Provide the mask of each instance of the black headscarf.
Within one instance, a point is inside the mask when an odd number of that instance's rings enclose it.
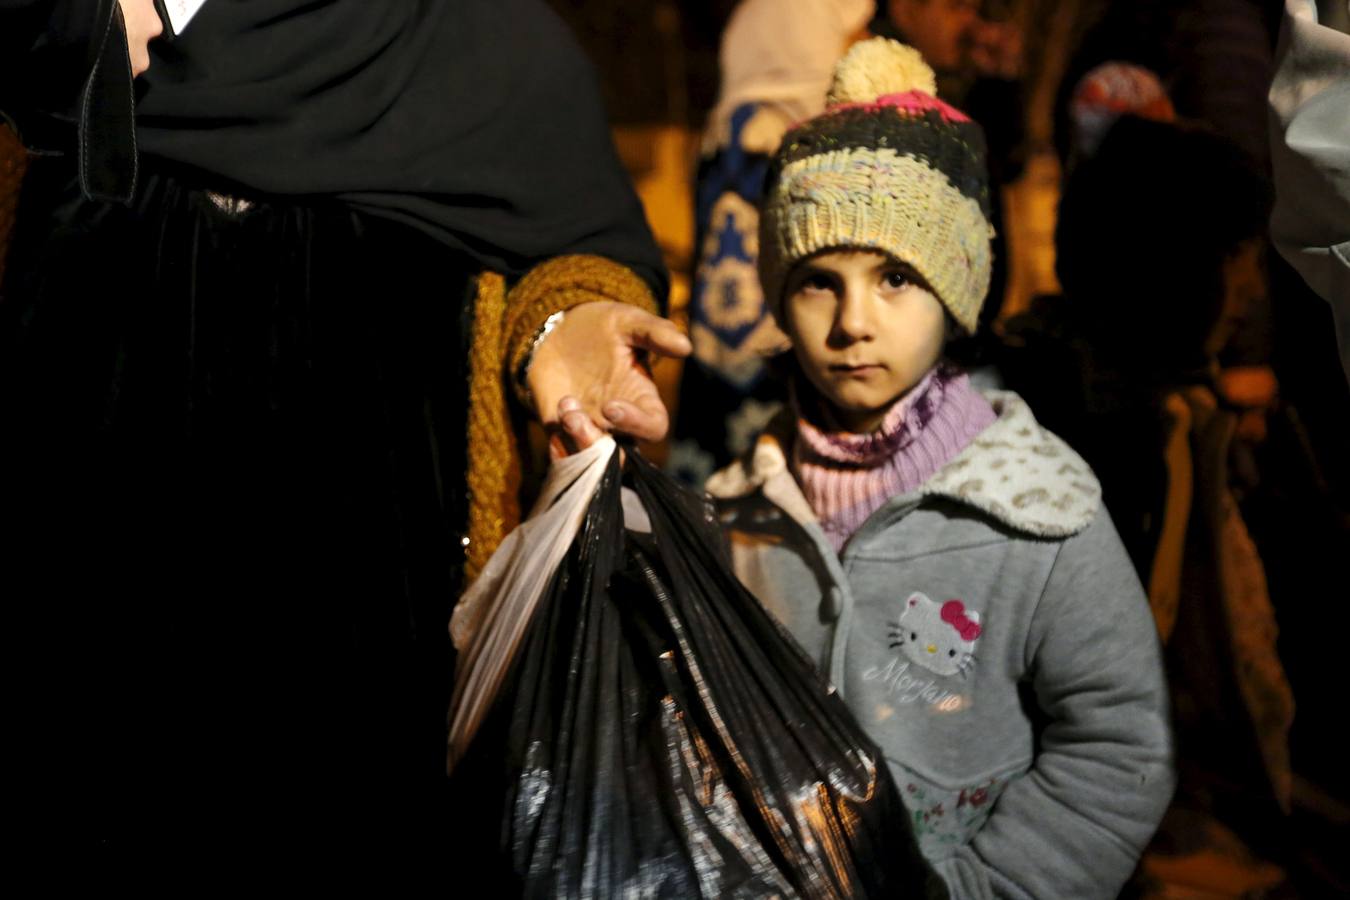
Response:
[[[139,153],[196,169],[222,191],[336,196],[355,208],[404,222],[466,252],[485,266],[517,276],[541,259],[564,253],[597,253],[633,267],[663,297],[667,279],[640,205],[614,151],[592,70],[562,22],[539,0],[209,0],[174,43],[157,42],[136,110]],[[67,0],[61,3],[94,16],[100,2]]]

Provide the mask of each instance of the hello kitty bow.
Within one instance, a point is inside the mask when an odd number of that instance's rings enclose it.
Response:
[[[982,630],[980,625],[966,614],[964,604],[959,600],[954,599],[946,601],[942,606],[940,613],[941,619],[954,627],[964,641],[975,641],[980,635]]]

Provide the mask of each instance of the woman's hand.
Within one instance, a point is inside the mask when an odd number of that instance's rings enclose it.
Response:
[[[535,351],[526,377],[540,421],[547,426],[562,423],[567,434],[593,440],[591,429],[569,427],[566,420],[574,414],[588,419],[596,434],[613,430],[647,441],[661,440],[668,430],[669,418],[656,387],[639,356],[645,351],[678,358],[690,354],[692,347],[687,337],[671,322],[624,303],[597,301],[573,307]],[[563,399],[571,401],[564,410]]]
[[[148,70],[150,64],[148,44],[163,33],[163,24],[152,0],[119,0],[123,20],[127,38],[133,77],[136,77]]]

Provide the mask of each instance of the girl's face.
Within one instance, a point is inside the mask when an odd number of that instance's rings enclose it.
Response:
[[[828,404],[842,426],[855,433],[867,433],[879,427],[891,405],[918,382],[938,361],[946,336],[946,313],[938,297],[922,286],[912,269],[881,253],[862,249],[825,252],[798,263],[788,278],[784,303],[785,323],[803,373]]]

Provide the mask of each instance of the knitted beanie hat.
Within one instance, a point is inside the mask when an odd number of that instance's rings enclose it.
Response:
[[[769,168],[761,217],[759,267],[766,298],[780,322],[786,277],[794,264],[817,252],[834,249],[875,249],[914,267],[963,330],[973,334],[990,281],[992,226],[983,130],[965,115],[936,97],[935,76],[916,51],[893,40],[879,37],[856,43],[836,66],[825,112],[794,127],[785,137]]]
[[[1160,122],[1172,122],[1177,118],[1174,108],[1159,77],[1147,68],[1124,62],[1112,61],[1097,66],[1082,77],[1074,88],[1069,110],[1072,126],[1073,150],[1077,155],[1088,157],[1095,155],[1105,135],[1121,116],[1128,115]]]

